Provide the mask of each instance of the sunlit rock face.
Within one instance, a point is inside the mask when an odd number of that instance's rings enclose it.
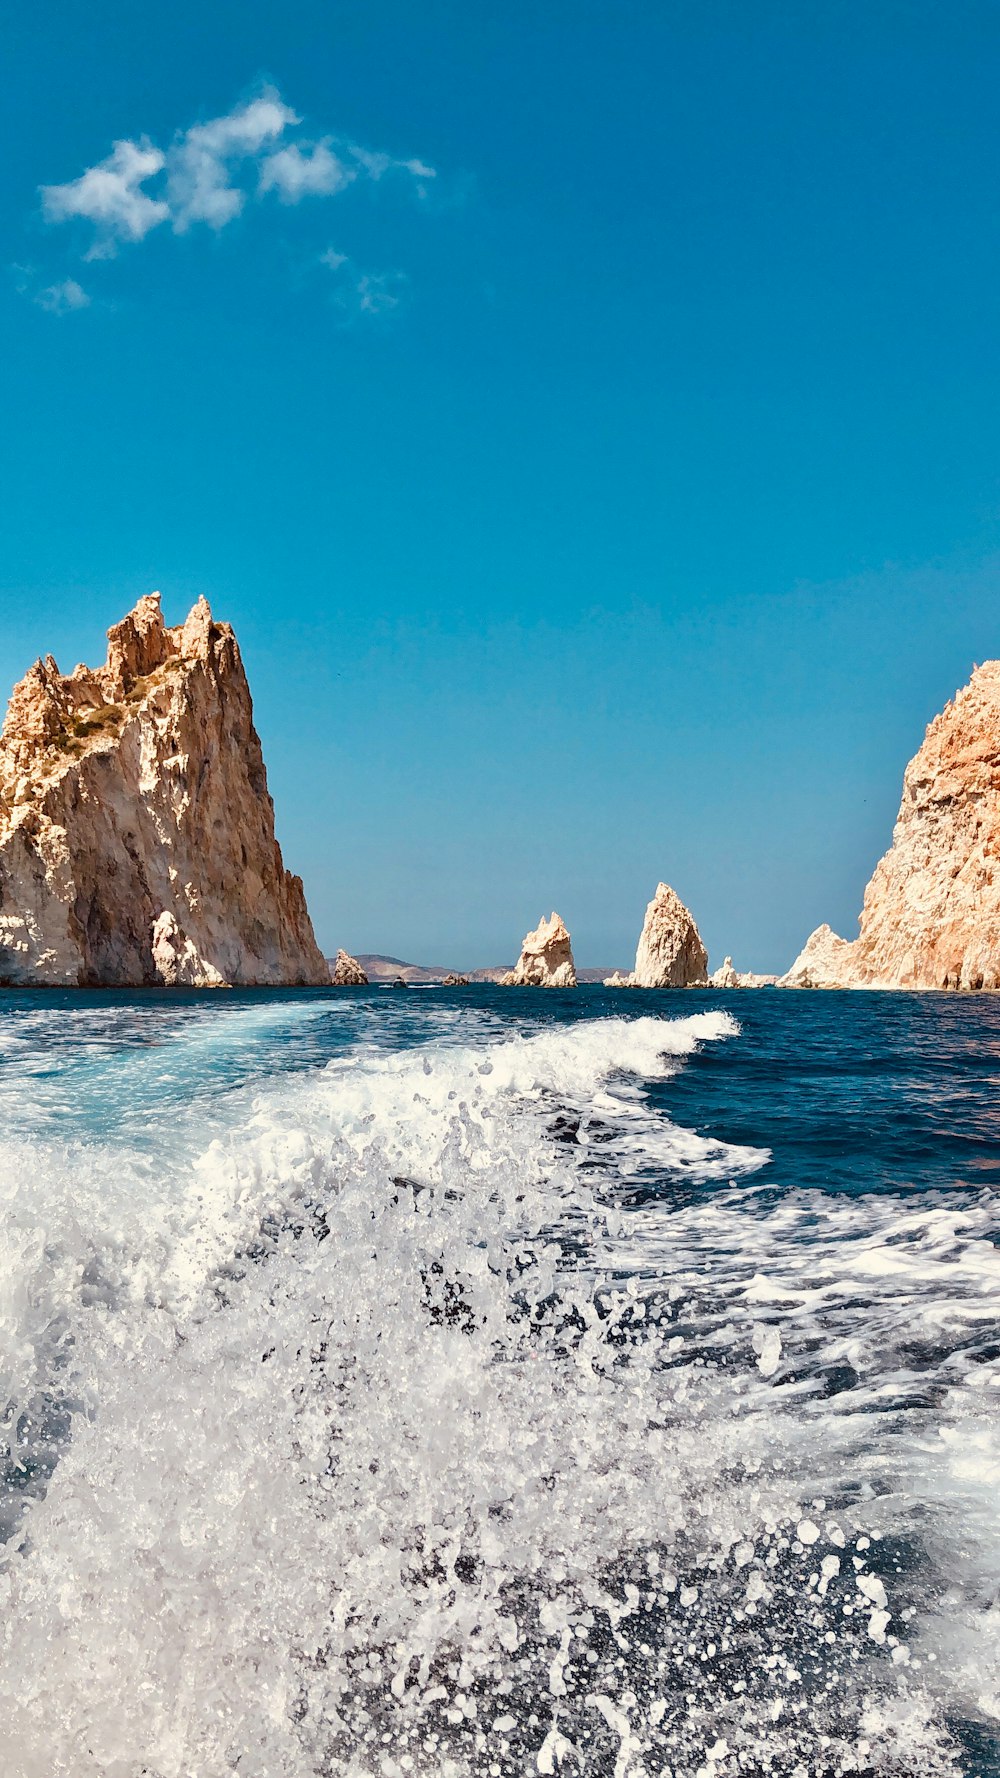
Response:
[[[632,981],[634,986],[652,988],[707,985],[707,953],[691,913],[668,884],[661,882],[648,906],[637,949]]]
[[[153,593],[109,631],[106,664],[61,675],[52,656],[37,662],[14,689],[0,739],[0,980],[11,984],[83,986],[196,986],[315,984],[329,982],[328,969],[316,944],[300,880],[285,871],[274,833],[274,815],[245,672],[232,628],[214,622],[206,601],[200,599],[183,625],[168,628]]]
[[[814,988],[834,988],[858,985],[855,946],[833,932],[828,924],[823,924],[812,933],[789,970],[780,980],[779,985],[783,987]]]
[[[989,661],[976,668],[969,682],[929,725],[923,743],[905,771],[902,800],[890,849],[879,863],[866,889],[858,939],[849,945],[821,926],[783,980],[783,985],[860,986],[920,989],[996,989],[1000,982],[1000,661]],[[807,984],[797,979],[805,971],[811,978]]]
[[[501,979],[504,986],[535,986],[561,988],[577,986],[577,979],[572,953],[570,934],[559,915],[554,911],[547,920],[543,918],[536,929],[525,936],[517,965]]]
[[[338,949],[330,969],[331,979],[334,985],[345,986],[353,986],[368,985],[368,977],[358,960],[342,949]]]

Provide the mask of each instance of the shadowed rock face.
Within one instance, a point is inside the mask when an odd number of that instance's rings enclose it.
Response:
[[[510,986],[574,987],[577,983],[569,932],[559,915],[553,911],[548,920],[543,918],[536,929],[526,934],[518,962],[514,970],[502,977],[502,984]]]
[[[929,725],[923,744],[905,771],[902,800],[890,849],[879,863],[866,889],[858,939],[849,944],[821,926],[783,979],[783,985],[864,986],[923,989],[1000,987],[1000,661],[989,661],[976,668],[970,681]]]
[[[308,917],[301,880],[286,873],[274,834],[274,816],[245,673],[233,630],[213,621],[207,602],[199,600],[184,625],[167,628],[155,593],[109,631],[105,666],[61,675],[51,656],[37,662],[13,691],[0,740],[0,979],[8,983],[75,986],[195,986],[321,984],[330,980]]]

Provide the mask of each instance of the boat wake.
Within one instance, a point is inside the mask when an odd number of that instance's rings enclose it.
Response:
[[[0,1352],[8,1441],[0,1595],[6,1769],[17,1778],[290,1778],[579,1772],[616,1778],[969,1772],[968,1727],[1000,1720],[995,1654],[1000,1548],[996,1538],[998,1218],[992,1194],[851,1199],[769,1190],[766,1152],[679,1127],[651,1104],[646,1085],[679,1069],[697,1046],[737,1037],[728,1014],[588,1019],[518,1035],[487,1017],[395,1049],[353,1043],[324,1065],[280,1075],[267,1065],[277,1032],[265,1019],[255,1033],[259,1070],[182,1118],[165,1106],[155,1132],[12,1133],[3,1145]],[[199,1069],[206,1030],[197,1022],[170,1057],[136,1062],[183,1097],[184,1068]]]

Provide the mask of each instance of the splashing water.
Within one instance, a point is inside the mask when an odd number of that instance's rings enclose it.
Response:
[[[315,1778],[320,1775],[585,1773],[613,1778],[991,1773],[989,1739],[1000,1718],[997,1499],[1000,1478],[997,1205],[982,1187],[855,1195],[775,1187],[767,1148],[683,1126],[669,1107],[705,1056],[723,1067],[744,1040],[725,1010],[680,1017],[611,1015],[601,994],[532,999],[488,991],[473,997],[288,996],[11,1003],[4,1032],[0,1362],[7,1413],[0,1608],[4,1771],[17,1778]]]

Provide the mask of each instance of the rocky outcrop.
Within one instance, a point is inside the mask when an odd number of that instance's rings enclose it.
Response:
[[[451,973],[443,978],[441,985],[445,987],[469,986],[469,976]]]
[[[1000,989],[1000,661],[989,661],[976,668],[969,682],[929,725],[923,743],[905,771],[901,804],[890,848],[876,868],[865,893],[858,938],[851,944],[820,926],[783,980],[783,985],[875,987],[914,989]]]
[[[696,986],[707,986],[707,953],[692,915],[669,885],[661,882],[648,906],[637,949],[634,971],[627,977],[618,972],[605,980],[605,986],[656,988]]]
[[[732,957],[727,955],[722,966],[711,974],[709,978],[709,986],[718,989],[737,989],[742,985],[741,976],[735,969]]]
[[[109,631],[106,664],[61,675],[52,656],[37,662],[14,689],[0,739],[0,980],[9,984],[80,986],[191,986],[321,984],[330,980],[308,917],[301,880],[284,871],[247,682],[233,630],[214,621],[206,601],[200,599],[183,625],[168,628],[154,593]]]
[[[559,915],[553,912],[547,921],[543,916],[537,928],[526,935],[518,962],[514,969],[501,978],[504,986],[535,986],[559,988],[574,987],[577,982],[569,932]]]
[[[708,986],[717,989],[734,990],[755,988],[777,985],[778,977],[773,975],[736,971],[731,956],[726,956],[723,965],[710,975]]]
[[[707,953],[692,915],[669,885],[661,882],[648,906],[637,950],[633,976],[637,986],[655,988],[705,985],[707,981]]]
[[[854,958],[855,947],[834,932],[828,924],[823,924],[813,932],[790,968],[779,980],[780,987],[817,988],[844,988],[859,985]]]
[[[330,975],[332,983],[339,986],[353,986],[368,985],[368,977],[358,960],[342,949],[338,949],[330,967]]]

